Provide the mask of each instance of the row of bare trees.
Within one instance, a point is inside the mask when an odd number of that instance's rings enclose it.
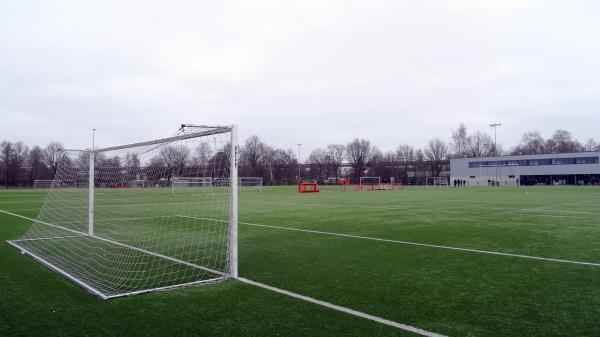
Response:
[[[39,179],[51,179],[56,172],[59,159],[59,151],[63,146],[59,143],[53,142],[43,148],[36,146],[30,148],[21,141],[13,143],[4,140],[0,145],[0,186],[32,186],[34,180]]]
[[[371,175],[406,183],[421,183],[426,177],[439,176],[448,169],[448,158],[480,157],[511,154],[517,155],[590,151],[600,151],[600,145],[592,139],[582,143],[572,137],[570,132],[558,129],[549,139],[544,139],[539,132],[533,131],[524,134],[519,144],[508,151],[504,150],[501,144],[496,147],[493,139],[489,134],[479,131],[468,133],[464,124],[460,124],[457,129],[451,130],[451,138],[449,142],[437,138],[430,140],[424,148],[418,148],[406,144],[397,146],[393,151],[383,152],[368,140],[357,138],[346,144],[330,144],[313,150],[305,161],[301,163],[299,172],[298,158],[292,150],[272,147],[261,141],[258,136],[251,136],[241,147],[239,166],[239,175],[249,177],[262,177],[265,184],[295,184],[299,174],[301,178],[338,181],[338,178],[347,178],[357,182],[360,176]],[[32,186],[35,179],[53,179],[60,157],[61,143],[53,142],[42,148],[38,146],[29,147],[20,141],[13,143],[4,140],[0,145],[0,186]],[[164,167],[167,171],[167,175],[178,175],[177,168],[192,165],[204,165],[217,159],[210,149],[199,147],[191,153],[172,150],[161,154],[152,164],[153,168]],[[110,158],[114,167],[139,165],[138,158]]]

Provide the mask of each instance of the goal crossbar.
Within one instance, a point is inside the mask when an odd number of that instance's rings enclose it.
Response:
[[[133,143],[125,145],[117,146],[96,149],[86,150],[90,152],[99,153],[118,150],[145,146],[162,144],[176,141],[194,138],[231,132],[234,126],[221,126],[219,127],[214,127],[213,129],[204,131],[194,132],[186,134],[149,141]]]

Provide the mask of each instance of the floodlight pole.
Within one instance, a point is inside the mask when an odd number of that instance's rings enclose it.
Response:
[[[494,128],[494,157],[497,157],[497,128],[503,124],[499,123],[493,123],[489,126]],[[495,185],[499,186],[498,179],[498,166],[496,163],[496,174]]]
[[[298,182],[300,182],[301,178],[301,166],[300,155],[300,151],[302,144],[299,143],[297,144],[298,148]]]

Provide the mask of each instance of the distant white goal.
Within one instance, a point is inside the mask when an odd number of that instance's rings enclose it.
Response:
[[[33,189],[47,189],[51,188],[55,181],[56,180],[34,180]]]
[[[263,177],[239,177],[239,194],[261,194],[263,186]]]
[[[142,179],[134,179],[136,180],[132,180],[130,186],[132,188],[138,188],[151,187],[147,185],[147,181]]]
[[[360,177],[359,184],[360,182],[360,190],[370,190],[368,189],[374,190],[378,189],[381,185],[381,177]]]
[[[449,186],[448,178],[444,177],[433,177],[433,186],[442,186],[446,187]]]
[[[228,180],[223,180],[219,178],[215,177],[173,177],[171,180],[171,194],[174,195],[197,194],[210,194],[214,193],[213,187],[217,187],[224,184],[229,184]]]
[[[236,126],[182,128],[175,136],[132,144],[91,150],[61,150],[56,176],[37,218],[22,237],[9,243],[48,267],[103,299],[188,286],[214,283],[237,277],[237,201],[238,197],[237,156],[238,152]],[[213,193],[185,193],[179,198],[171,197],[171,177],[179,177],[176,192],[203,189],[209,184]]]

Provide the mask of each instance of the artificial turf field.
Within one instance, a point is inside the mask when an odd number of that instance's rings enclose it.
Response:
[[[293,187],[264,187],[262,195],[241,195],[239,206],[239,233],[240,275],[245,278],[448,336],[600,336],[600,189],[596,187],[436,188],[409,187],[401,191],[341,192],[339,187],[324,187],[321,193],[298,194]],[[0,336],[24,335],[67,336],[406,336],[410,333],[235,281],[212,285],[103,301],[3,243],[0,247]],[[46,195],[43,191],[0,191],[0,209],[35,218]],[[0,240],[18,239],[27,229],[31,222],[0,212]],[[485,253],[495,252],[563,260],[557,261]],[[266,225],[315,231],[305,232],[255,225]],[[336,236],[327,233],[347,234],[361,237]],[[413,245],[409,243],[429,244],[434,246]]]

